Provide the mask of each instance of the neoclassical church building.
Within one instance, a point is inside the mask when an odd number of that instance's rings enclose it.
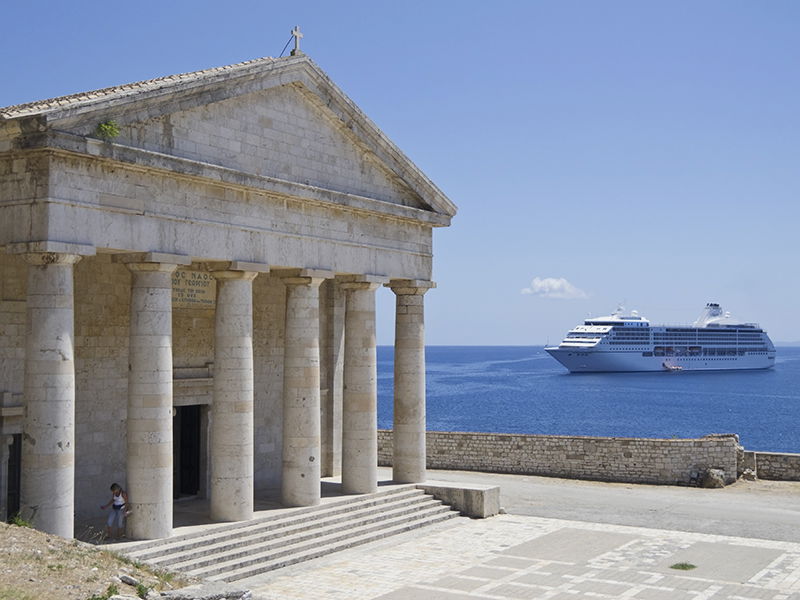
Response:
[[[252,519],[255,496],[276,489],[284,506],[308,506],[320,502],[320,478],[340,474],[345,493],[368,493],[377,487],[375,296],[378,286],[389,286],[396,296],[394,480],[415,483],[425,479],[424,295],[432,286],[432,229],[448,225],[457,208],[306,55],[268,58],[0,109],[0,487],[0,518],[18,513],[43,531],[72,538],[74,516],[93,512],[114,480],[127,488],[132,508],[127,534],[136,540],[171,536],[175,498],[196,495],[208,498],[212,520],[235,521]]]

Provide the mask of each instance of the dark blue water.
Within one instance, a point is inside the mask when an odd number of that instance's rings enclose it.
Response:
[[[800,347],[779,348],[775,368],[767,371],[651,373],[570,374],[539,347],[455,347],[433,346],[426,349],[427,369],[427,422],[429,430],[638,437],[698,437],[711,433],[736,433],[747,450],[800,452]],[[379,428],[392,428],[393,347],[378,347]]]

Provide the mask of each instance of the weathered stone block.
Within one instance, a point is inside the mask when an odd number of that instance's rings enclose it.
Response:
[[[416,486],[467,516],[474,518],[485,518],[499,514],[500,506],[500,488],[496,486],[473,484],[459,484],[447,482],[428,481]]]

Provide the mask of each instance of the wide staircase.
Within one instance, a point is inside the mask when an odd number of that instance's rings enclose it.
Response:
[[[412,485],[396,485],[372,494],[327,499],[320,506],[278,510],[273,514],[244,522],[211,525],[205,530],[161,540],[127,544],[118,550],[131,559],[144,562],[155,567],[178,571],[212,581],[232,582],[290,565],[328,555],[335,552],[447,520],[460,514]]]

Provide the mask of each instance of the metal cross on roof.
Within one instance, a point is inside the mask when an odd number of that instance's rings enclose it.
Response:
[[[299,26],[296,26],[292,29],[291,34],[294,38],[294,48],[291,52],[292,56],[302,54],[300,47],[300,39],[304,37],[300,31]]]

